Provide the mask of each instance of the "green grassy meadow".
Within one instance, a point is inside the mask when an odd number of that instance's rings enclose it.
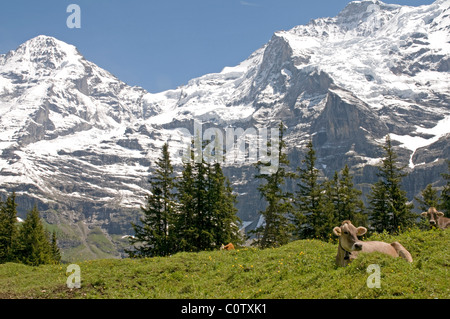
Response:
[[[108,259],[77,262],[81,270],[81,289],[68,289],[66,283],[69,275],[66,271],[68,264],[33,267],[11,263],[0,265],[0,298],[73,299],[260,299],[354,299],[395,298],[450,299],[450,282],[449,278],[450,260],[450,231],[431,230],[427,231],[411,230],[398,236],[376,235],[366,240],[400,241],[411,253],[415,261],[411,264],[401,259],[378,254],[363,255],[345,268],[335,267],[337,242],[325,242],[317,240],[306,240],[296,241],[282,247],[262,250],[244,247],[233,251],[217,251],[194,253],[180,253],[170,257],[139,259]],[[381,272],[381,288],[367,288],[368,276],[367,267],[372,264],[380,265]]]

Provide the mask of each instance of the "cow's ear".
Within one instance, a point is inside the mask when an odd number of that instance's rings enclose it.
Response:
[[[339,236],[337,237],[341,236],[341,229],[340,227],[336,227],[333,229],[333,233],[337,236]]]
[[[437,212],[436,215],[440,217],[444,216],[444,213],[440,212]]]
[[[362,235],[366,234],[367,230],[365,227],[358,227],[356,231],[357,236],[364,236]]]
[[[428,212],[427,214],[427,212],[422,212],[421,215],[423,217],[427,217]]]

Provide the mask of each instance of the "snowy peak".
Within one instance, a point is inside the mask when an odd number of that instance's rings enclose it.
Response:
[[[16,73],[20,72],[24,75],[28,75],[31,77],[40,77],[50,75],[54,70],[58,70],[64,67],[64,66],[76,63],[79,64],[82,57],[74,46],[67,44],[52,37],[40,35],[30,40],[19,46],[16,50],[12,51],[5,55],[2,63],[4,67],[2,72],[7,72],[8,71]]]
[[[343,25],[349,26],[354,25],[356,26],[360,23],[369,19],[369,17],[380,12],[393,12],[397,11],[402,7],[398,5],[386,4],[380,1],[374,0],[368,0],[366,1],[355,1],[351,2],[341,11],[337,17],[337,22]]]
[[[447,39],[446,37],[447,42],[450,41],[450,0],[439,0],[432,4],[432,6],[435,10],[429,13],[424,20],[426,24],[429,24],[431,29],[435,31],[441,31],[447,33]]]
[[[440,31],[449,30],[449,14],[450,0],[439,0],[430,5],[426,5],[418,7],[403,6],[392,4],[388,4],[375,0],[370,0],[366,1],[356,1],[350,2],[335,18],[321,18],[310,21],[307,25],[301,25],[293,28],[289,32],[298,36],[308,37],[308,36],[331,41],[340,41],[351,38],[358,37],[381,36],[399,36],[398,32],[407,33],[415,32],[420,29],[425,29],[431,31],[442,30]]]
[[[86,60],[75,47],[52,37],[40,35],[22,44],[15,50],[0,57],[0,132],[1,130],[0,143],[7,140],[10,146],[15,140],[23,146],[44,139],[50,140],[70,134],[95,128],[103,128],[121,127],[126,123],[132,122],[139,118],[143,118],[156,114],[148,101],[150,94],[141,88],[128,86],[107,71]]]
[[[383,27],[391,21],[400,10],[401,7],[396,5],[388,5],[378,1],[364,1],[360,2],[355,2],[351,3],[336,17],[336,21],[340,28],[347,33],[353,33],[353,36],[361,36],[365,37],[370,36],[383,29]]]

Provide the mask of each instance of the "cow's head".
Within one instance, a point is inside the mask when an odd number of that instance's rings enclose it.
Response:
[[[423,217],[429,218],[428,219],[431,227],[436,226],[438,223],[438,219],[445,215],[441,212],[438,212],[435,207],[430,207],[428,211],[429,212],[424,212],[420,215]]]
[[[363,242],[356,237],[364,235],[367,231],[366,227],[360,227],[356,228],[351,222],[347,220],[348,221],[344,221],[340,227],[335,227],[333,230],[334,234],[339,237],[339,243],[343,249],[349,252],[354,251],[358,251],[362,250]]]

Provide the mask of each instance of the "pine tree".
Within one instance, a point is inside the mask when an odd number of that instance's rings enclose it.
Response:
[[[255,165],[259,172],[255,177],[266,181],[258,187],[261,196],[267,203],[267,208],[260,213],[264,218],[266,224],[251,232],[257,235],[256,244],[263,248],[280,246],[288,243],[292,235],[292,226],[289,220],[289,216],[293,211],[291,200],[292,195],[281,188],[286,184],[286,179],[295,177],[294,173],[289,172],[289,161],[284,151],[285,147],[284,136],[285,129],[283,123],[279,124],[279,134],[277,154],[271,154],[272,158],[276,155],[278,159],[278,166],[275,171],[269,174],[261,174],[262,168],[271,166],[273,163],[263,163],[260,161]],[[269,149],[272,147],[271,142],[268,142]]]
[[[397,161],[398,155],[394,152],[390,137],[387,136],[385,145],[382,147],[385,151],[385,155],[378,173],[379,181],[373,187],[369,197],[372,210],[369,218],[375,231],[380,232],[384,230],[390,233],[396,233],[405,228],[413,225],[416,217],[411,211],[414,205],[407,203],[406,192],[401,189],[401,179],[407,175],[404,171],[405,166],[398,166]]]
[[[432,184],[429,184],[421,193],[421,198],[419,197],[415,197],[415,199],[419,204],[419,208],[423,213],[423,211],[427,211],[431,207],[435,207],[435,208],[439,207],[439,199],[437,190],[435,190],[432,186]]]
[[[5,231],[7,223],[6,215],[4,212],[4,204],[2,200],[2,198],[0,198],[0,264],[7,262],[8,258],[8,245],[9,239],[8,241],[8,236],[5,236],[6,231]]]
[[[219,161],[213,162],[218,159],[216,156],[208,158],[208,163],[202,155],[202,160],[194,161],[194,153],[200,154],[198,150],[191,150],[191,155],[190,160],[185,159],[181,176],[177,183],[178,192],[177,197],[179,203],[176,226],[177,237],[180,251],[199,251],[217,249],[221,244],[230,242],[239,243],[240,239],[238,233],[239,218],[237,216],[237,210],[235,207],[236,197],[233,193],[230,182],[224,175]],[[191,145],[207,145],[208,141],[204,143],[192,141]],[[205,153],[210,154],[209,150],[205,150]]]
[[[195,222],[196,218],[196,206],[194,200],[195,196],[194,191],[195,177],[193,165],[194,154],[191,150],[190,158],[185,160],[183,164],[183,168],[181,176],[176,183],[178,205],[175,232],[178,239],[177,246],[177,251],[196,251],[197,249],[196,245],[197,239],[197,230]]]
[[[296,227],[296,233],[298,237],[302,239],[309,238],[313,238],[318,236],[322,236],[323,229],[322,225],[324,221],[322,212],[324,211],[323,202],[322,186],[319,182],[319,170],[315,168],[316,156],[312,141],[311,139],[307,145],[307,153],[305,157],[302,161],[303,167],[299,167],[297,168],[299,180],[295,201],[296,210],[294,218],[294,223]]]
[[[12,195],[8,196],[4,203],[0,201],[0,263],[3,263],[14,260],[14,248],[18,233],[16,224],[17,222],[17,211],[16,209],[17,205],[15,201],[16,196],[14,192]]]
[[[210,210],[211,207],[209,201],[209,189],[208,172],[210,169],[210,164],[207,164],[203,157],[202,161],[194,164],[194,168],[195,176],[193,194],[194,192],[195,215],[195,220],[194,222],[197,234],[195,245],[197,251],[209,250],[213,248],[214,236],[212,224],[212,213]]]
[[[442,175],[446,183],[440,197],[441,201],[439,208],[444,212],[445,216],[449,218],[450,216],[450,160],[447,160],[448,170],[448,172],[443,174]]]
[[[130,243],[135,246],[135,251],[127,251],[131,257],[141,257],[166,256],[174,252],[174,238],[175,207],[173,190],[174,186],[173,167],[171,163],[170,156],[168,149],[168,143],[163,145],[162,156],[156,162],[157,167],[153,176],[149,179],[151,193],[147,197],[147,202],[145,207],[141,207],[144,216],[140,221],[142,225],[136,224],[132,224],[136,235],[130,238]]]
[[[208,176],[209,185],[208,198],[209,211],[211,212],[212,220],[211,226],[214,237],[214,241],[213,243],[216,247],[222,244],[226,244],[231,242],[235,244],[240,244],[242,241],[239,234],[239,226],[240,220],[237,216],[237,209],[235,205],[237,201],[237,197],[233,192],[230,181],[223,173],[220,163],[213,163],[215,164],[209,167]]]
[[[338,193],[336,205],[337,216],[336,216],[339,222],[346,220],[351,220],[355,225],[362,226],[366,226],[367,222],[367,217],[364,213],[365,208],[362,200],[361,199],[362,192],[354,187],[353,181],[353,177],[350,175],[350,171],[348,165],[345,166],[340,173],[340,177],[337,184],[337,193]]]
[[[323,238],[332,233],[332,230],[336,225],[341,223],[345,220],[350,220],[353,224],[361,226],[366,226],[367,221],[367,217],[364,212],[364,204],[361,198],[362,192],[354,188],[353,178],[347,165],[339,173],[336,171],[333,177],[333,179],[325,181],[322,186],[324,190],[322,193],[322,224],[319,226],[321,230],[318,235],[316,230],[316,236]]]
[[[389,214],[390,214],[390,206],[388,194],[385,183],[381,180],[378,180],[372,187],[371,193],[369,195],[369,200],[371,211],[369,215],[369,219],[371,228],[375,231],[379,233],[383,232],[383,230],[387,230],[391,228],[390,225],[391,222]]]
[[[48,264],[53,262],[52,250],[48,235],[44,228],[39,216],[39,212],[36,206],[28,213],[28,214],[20,230],[18,238],[17,258],[21,262],[30,265],[36,266],[42,264]]]
[[[230,242],[239,243],[238,232],[239,219],[237,216],[237,209],[235,208],[236,198],[233,194],[230,182],[224,175],[220,164],[223,160],[217,154],[213,157],[203,156],[201,162],[194,163],[194,191],[195,215],[194,224],[198,235],[196,244],[195,246],[197,250],[208,250],[217,249],[222,244],[226,244]],[[203,154],[213,154],[206,146]],[[204,145],[209,145],[209,141],[205,141]],[[218,151],[219,144],[214,146]]]
[[[333,238],[332,235],[332,230],[336,225],[340,225],[342,221],[339,217],[338,206],[340,202],[340,195],[338,191],[339,181],[338,173],[336,171],[333,179],[324,181],[321,186],[323,190],[321,199],[322,199],[321,205],[322,209],[321,212],[322,218],[322,222],[315,231],[317,237],[319,237],[324,240]]]
[[[56,232],[52,232],[51,247],[51,254],[52,262],[56,264],[59,264],[61,260],[61,253],[59,248],[57,244],[57,239]]]
[[[159,233],[161,237],[160,245],[161,254],[159,255],[165,256],[173,252],[175,239],[174,234],[175,212],[175,193],[174,195],[175,181],[174,172],[170,157],[170,154],[168,150],[169,146],[165,143],[162,150],[162,157],[156,162],[157,168],[155,172],[155,176],[152,181],[152,184],[155,189],[158,189],[157,193],[161,191],[161,199],[162,203],[161,218]]]

